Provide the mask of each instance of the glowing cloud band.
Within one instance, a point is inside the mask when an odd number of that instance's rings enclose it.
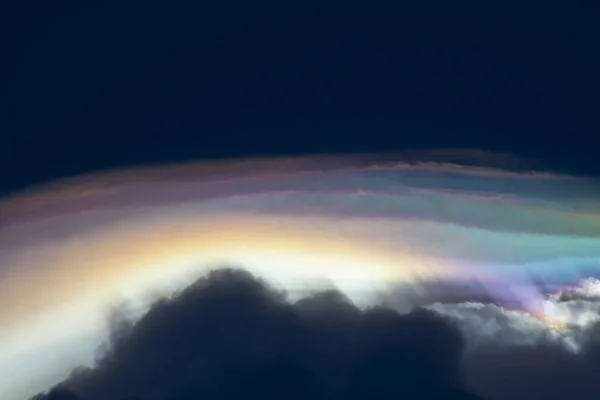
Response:
[[[361,156],[242,161],[149,168],[83,176],[18,194],[0,201],[0,370],[20,372],[0,376],[0,392],[18,396],[32,394],[64,376],[75,365],[92,362],[95,348],[103,338],[106,309],[124,299],[142,308],[148,304],[150,290],[172,291],[183,286],[208,268],[221,264],[239,264],[295,292],[318,287],[320,278],[327,279],[363,305],[382,300],[381,293],[411,293],[401,298],[409,304],[419,304],[418,297],[436,301],[433,286],[445,283],[457,284],[466,297],[474,296],[477,287],[500,303],[508,303],[542,312],[547,293],[600,273],[600,186],[592,179],[483,167],[499,160],[478,152],[468,165],[456,164],[459,153],[431,153],[406,156]],[[35,382],[22,380],[32,376],[40,378]]]

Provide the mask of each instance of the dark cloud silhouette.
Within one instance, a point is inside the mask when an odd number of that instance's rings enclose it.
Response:
[[[512,399],[517,400],[533,399],[554,400],[571,398],[576,399],[592,399],[600,397],[600,368],[592,363],[584,356],[571,353],[564,348],[557,345],[544,344],[535,346],[489,347],[466,354],[464,361],[464,366],[469,384],[474,390],[492,400]]]
[[[281,399],[479,399],[463,387],[459,365],[464,345],[460,332],[434,312],[419,308],[404,316],[385,308],[359,309],[339,292],[331,291],[317,293],[296,302],[288,301],[286,295],[246,272],[234,269],[220,269],[213,272],[174,296],[158,300],[142,318],[134,322],[118,312],[110,319],[112,334],[95,368],[78,368],[70,377],[48,393],[37,396],[34,400],[135,400],[241,399],[246,398]]]
[[[424,399],[555,400],[568,398],[595,399],[600,395],[600,326],[598,315],[600,297],[596,292],[596,281],[589,280],[550,296],[549,301],[578,322],[557,332],[529,313],[506,309],[488,302],[441,302],[403,314],[389,308],[379,307],[361,310],[339,292],[330,290],[314,293],[293,302],[283,293],[241,269],[219,269],[173,296],[159,299],[140,320],[131,320],[127,307],[116,308],[109,319],[111,334],[94,368],[80,368],[48,393],[36,396],[33,400],[170,400],[258,398],[265,399]],[[452,301],[455,297],[453,287],[441,287],[433,296]],[[386,304],[403,303],[391,297]]]
[[[45,394],[41,394],[33,397],[31,400],[81,400],[78,396],[72,392],[66,389],[62,388],[53,388],[49,393]]]
[[[460,328],[468,343],[462,357],[461,367],[465,381],[469,388],[488,400],[556,400],[569,398],[584,399],[595,399],[600,397],[600,322],[579,326],[567,326],[561,331],[553,331],[527,313],[506,310],[494,305],[468,304],[437,304],[432,308],[455,322],[455,326]],[[571,311],[589,313],[600,300],[582,292],[577,296],[571,290],[555,297],[557,304],[567,305]]]

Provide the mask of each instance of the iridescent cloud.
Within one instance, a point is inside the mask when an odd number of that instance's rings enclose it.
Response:
[[[0,387],[12,392],[38,390],[59,379],[75,365],[92,362],[94,349],[104,336],[104,318],[107,308],[124,299],[142,308],[148,304],[151,290],[171,291],[183,286],[207,269],[220,264],[240,264],[298,293],[331,282],[363,305],[394,298],[398,307],[450,299],[452,289],[464,301],[485,294],[497,304],[506,304],[531,311],[545,323],[544,312],[565,321],[563,307],[545,308],[546,294],[600,273],[600,185],[592,179],[546,173],[523,172],[513,160],[506,161],[481,152],[467,154],[467,162],[460,163],[466,154],[437,152],[417,154],[232,161],[134,169],[77,177],[16,194],[0,201],[0,371],[18,364],[21,376],[36,376],[36,382],[25,382],[9,375],[0,378]],[[34,365],[29,360],[31,354],[44,352],[48,356]]]

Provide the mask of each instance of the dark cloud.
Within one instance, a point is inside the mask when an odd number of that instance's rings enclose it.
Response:
[[[519,400],[532,399],[555,400],[570,398],[577,399],[596,399],[600,393],[600,365],[594,362],[586,353],[580,354],[574,354],[561,345],[545,343],[533,346],[528,345],[504,347],[500,346],[488,346],[466,354],[464,359],[463,366],[469,386],[490,400],[501,400],[508,399]]]
[[[460,332],[433,312],[420,308],[406,315],[384,308],[359,309],[337,291],[324,291],[291,303],[282,292],[241,270],[221,269],[209,274],[175,296],[158,300],[144,317],[134,323],[123,314],[115,313],[110,320],[112,334],[94,369],[80,368],[49,393],[37,396],[36,400],[129,400],[254,399],[479,399],[463,387],[459,365],[464,345]]]
[[[554,297],[555,305],[564,307],[562,311],[568,311],[574,321],[580,321],[579,325],[573,323],[558,330],[552,329],[528,313],[503,309],[495,305],[484,305],[475,303],[461,304],[436,304],[431,308],[446,317],[461,329],[468,344],[463,355],[461,365],[465,380],[469,388],[488,400],[556,400],[569,398],[584,399],[597,399],[600,393],[600,323],[581,324],[580,316],[589,314],[599,300],[591,295],[584,284],[576,297],[574,289]]]
[[[240,269],[218,269],[172,297],[159,299],[141,319],[133,321],[126,307],[115,309],[109,320],[111,334],[94,368],[81,368],[48,393],[37,396],[34,400],[170,400],[259,398],[264,399],[426,399],[555,400],[568,398],[595,399],[600,391],[600,282],[588,280],[548,297],[546,306],[562,315],[565,325],[557,330],[529,313],[505,308],[485,301],[460,302],[461,286],[441,285],[422,301],[446,300],[399,315],[396,308],[375,307],[364,310],[358,308],[339,291],[329,290],[309,294],[297,301],[290,300],[284,293]],[[391,295],[380,302],[392,305],[405,301]]]

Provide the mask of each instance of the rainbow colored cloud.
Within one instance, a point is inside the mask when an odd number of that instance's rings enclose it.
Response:
[[[468,153],[469,162],[460,163],[465,153],[433,153],[417,154],[232,161],[133,169],[78,177],[19,193],[0,201],[0,371],[18,364],[21,376],[39,377],[35,382],[25,382],[11,375],[0,377],[0,388],[15,393],[36,392],[61,378],[75,365],[93,362],[94,350],[105,334],[104,319],[108,308],[125,299],[142,311],[152,299],[152,291],[171,291],[183,287],[204,270],[220,265],[241,265],[297,293],[328,284],[337,286],[359,304],[367,305],[392,299],[399,308],[451,299],[448,288],[461,293],[458,300],[479,300],[483,294],[496,304],[527,310],[541,317],[544,326],[556,319],[573,323],[557,311],[546,319],[548,294],[600,274],[600,185],[592,179],[498,167],[500,160],[484,153]],[[30,354],[39,353],[48,348],[42,364],[30,362]],[[442,313],[457,315],[455,311],[440,303],[435,307]]]

